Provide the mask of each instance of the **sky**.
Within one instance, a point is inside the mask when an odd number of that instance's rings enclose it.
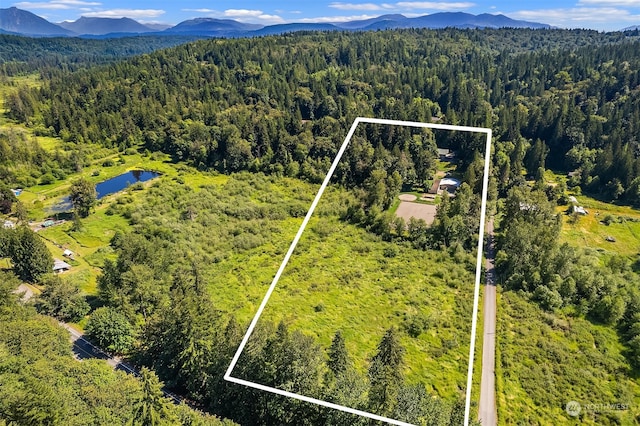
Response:
[[[176,24],[182,21],[198,17],[214,17],[267,25],[295,22],[335,22],[370,18],[385,14],[399,13],[409,17],[425,15],[440,12],[455,12],[503,14],[515,19],[544,23],[563,28],[587,28],[602,31],[612,31],[640,24],[640,0],[526,0],[522,1],[492,0],[416,1],[381,2],[374,1],[352,2],[306,0],[298,1],[271,0],[267,1],[239,0],[134,0],[68,0],[24,1],[0,0],[1,7],[13,6],[32,12],[52,22],[73,21],[82,16],[119,18],[124,16],[146,23],[157,23]]]

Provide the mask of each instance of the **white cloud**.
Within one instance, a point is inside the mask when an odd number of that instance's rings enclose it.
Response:
[[[640,0],[579,0],[578,3],[580,5],[585,5],[592,6],[596,5],[601,6],[613,6],[640,7]]]
[[[242,20],[253,22],[268,23],[284,23],[285,21],[281,16],[275,15],[265,14],[262,10],[240,9],[228,9],[223,12],[223,16],[227,18]]]
[[[463,9],[467,9],[475,6],[475,3],[469,2],[399,2],[394,5],[398,8],[405,9],[444,10]]]
[[[147,18],[155,18],[161,16],[166,12],[164,10],[152,9],[113,9],[109,10],[96,11],[87,13],[83,13],[82,16],[89,17],[96,17],[117,18],[126,17],[134,19]]]
[[[356,16],[331,16],[323,17],[307,18],[296,20],[296,22],[307,23],[335,23],[370,19],[376,17],[380,15],[358,15]]]
[[[349,3],[337,2],[333,2],[329,4],[330,8],[341,10],[356,10],[371,11],[375,11],[384,10],[386,6],[390,5],[383,5],[371,3]]]
[[[260,10],[238,9],[228,9],[224,11],[224,15],[230,17],[257,17],[263,15],[263,12]]]
[[[608,30],[612,30],[621,29],[614,26],[626,23],[640,22],[640,15],[633,15],[627,10],[610,7],[606,8],[574,7],[576,8],[565,8],[530,10],[523,10],[509,13],[510,18],[542,22],[556,26],[568,28],[596,28]]]
[[[181,11],[188,12],[209,13],[220,13],[219,11],[212,9],[202,8],[198,8],[200,9],[181,9]]]
[[[98,6],[102,4],[98,2],[91,2],[76,0],[54,0],[47,2],[27,2],[29,1],[15,3],[12,5],[18,8],[25,9],[33,9],[56,10],[64,10],[75,9],[80,7],[91,6]]]
[[[226,18],[247,22],[267,24],[285,23],[284,19],[278,15],[267,14],[260,10],[246,9],[229,9],[222,11],[205,8],[200,8],[198,9],[182,9],[182,11],[189,12],[205,13],[212,17],[219,18]]]

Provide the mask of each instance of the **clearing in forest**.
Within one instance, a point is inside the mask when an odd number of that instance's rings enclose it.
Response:
[[[361,351],[354,358],[354,364],[364,371],[384,330],[392,326],[406,331],[401,340],[410,361],[405,369],[415,373],[411,381],[424,384],[430,392],[450,398],[465,397],[465,425],[469,420],[472,371],[482,258],[482,247],[488,180],[488,164],[491,134],[489,129],[375,119],[357,118],[353,124],[246,333],[225,375],[226,380],[239,384],[381,421],[399,425],[411,424],[383,415],[297,393],[295,383],[282,384],[283,389],[254,381],[258,378],[232,376],[247,344],[251,347],[251,337],[269,301],[273,309],[267,309],[264,320],[282,321],[309,334],[314,334],[326,346],[332,336],[315,334],[318,329],[326,329],[327,322],[334,324],[334,331],[344,332],[347,348]],[[379,236],[344,221],[330,209],[317,208],[325,190],[337,190],[330,183],[356,129],[360,123],[477,133],[486,134],[484,174],[481,179],[482,191],[479,218],[474,225],[479,231],[479,239],[470,238],[478,246],[467,251],[460,246],[454,250],[417,249],[409,244],[395,245],[391,241],[381,253],[372,253],[368,241],[381,241]],[[384,198],[384,192],[371,176],[364,181],[363,199]],[[324,302],[308,307],[308,300],[319,293],[325,296]],[[391,217],[382,212],[377,216],[382,224]],[[388,267],[393,263],[403,264],[403,267]],[[435,206],[419,204],[434,210]],[[364,213],[350,212],[357,217]]]

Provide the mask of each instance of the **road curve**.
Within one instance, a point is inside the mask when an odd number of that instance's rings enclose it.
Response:
[[[493,229],[493,219],[489,219],[486,230],[487,240],[486,267],[486,282],[484,288],[484,293],[483,316],[484,320],[483,341],[482,366],[480,397],[478,416],[480,423],[484,426],[493,426],[497,425],[497,416],[495,382],[495,343],[496,321],[496,287],[495,264],[495,253]]]

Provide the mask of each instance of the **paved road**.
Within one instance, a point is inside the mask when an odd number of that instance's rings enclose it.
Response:
[[[493,234],[493,220],[491,219],[487,224],[486,233],[488,237],[486,260],[486,284],[484,288],[484,320],[483,343],[482,366],[481,386],[478,418],[483,426],[495,426],[497,423],[497,417],[495,383],[495,342],[496,320],[496,288],[495,265],[495,252]]]
[[[73,344],[73,352],[76,359],[81,360],[94,358],[103,359],[116,370],[120,370],[140,378],[140,374],[138,370],[125,362],[120,358],[116,356],[111,356],[84,338],[83,334],[68,324],[59,321],[60,325],[70,332],[70,338]],[[180,404],[183,399],[163,388],[164,395],[176,404]]]
[[[22,303],[26,303],[28,301],[34,296],[34,292],[32,287],[30,285],[22,283],[14,292],[14,293],[19,295]]]
[[[76,359],[81,360],[95,358],[104,360],[114,369],[123,371],[140,378],[140,374],[138,370],[125,362],[119,357],[110,355],[84,338],[84,334],[66,323],[59,321],[57,322],[70,333],[70,339],[73,344],[72,350]],[[23,303],[25,303],[35,295],[32,287],[26,284],[21,284],[15,292],[20,295]],[[180,404],[183,399],[164,388],[163,389],[164,395],[175,403]]]
[[[73,352],[76,359],[81,360],[93,358],[102,359],[104,360],[115,369],[124,371],[135,376],[140,376],[139,372],[133,367],[124,362],[118,357],[109,355],[99,348],[84,338],[83,334],[68,324],[63,322],[59,322],[60,325],[70,332],[70,338],[73,344]]]

